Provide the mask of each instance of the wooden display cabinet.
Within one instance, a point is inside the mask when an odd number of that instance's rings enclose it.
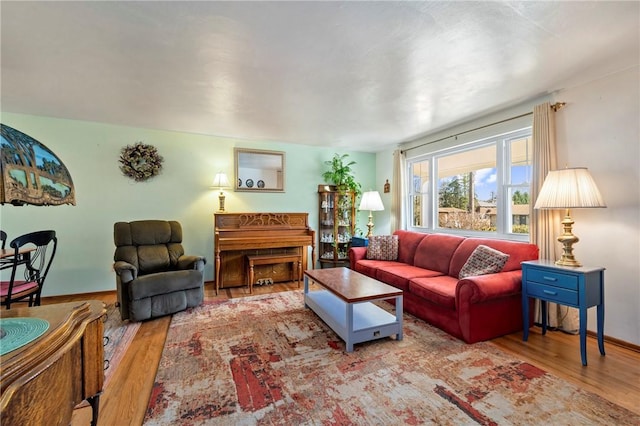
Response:
[[[348,253],[355,228],[355,194],[351,191],[338,191],[335,185],[318,185],[319,204],[318,259],[321,268],[327,267],[344,266],[348,263]]]

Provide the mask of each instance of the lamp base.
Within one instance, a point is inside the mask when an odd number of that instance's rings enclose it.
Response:
[[[370,213],[368,217],[368,224],[367,222],[368,232],[366,237],[367,239],[369,238],[373,235],[372,233],[374,226],[372,219],[372,214],[370,210]]]
[[[573,254],[573,245],[579,241],[579,238],[572,233],[572,226],[574,223],[569,214],[568,208],[566,214],[562,222],[564,233],[558,237],[558,241],[563,245],[563,253],[561,258],[554,263],[559,266],[578,267],[583,265],[576,260]]]
[[[218,212],[225,212],[225,196],[223,192],[221,190],[219,197],[219,208]]]

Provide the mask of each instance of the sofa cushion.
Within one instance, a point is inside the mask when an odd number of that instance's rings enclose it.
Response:
[[[449,275],[458,277],[461,269],[477,246],[481,244],[510,255],[502,270],[504,272],[521,269],[521,262],[529,260],[534,260],[538,259],[539,253],[538,247],[534,244],[520,242],[479,238],[466,238],[459,246],[456,250],[451,259]]]
[[[449,274],[449,267],[451,260],[453,254],[465,238],[460,236],[441,234],[432,234],[422,240],[417,248],[413,264],[418,267],[438,271],[444,274]]]
[[[366,258],[372,260],[384,260],[388,261],[392,260],[395,261],[398,257],[398,235],[379,235],[369,237],[369,243],[367,249]]]
[[[393,262],[394,263],[388,262],[378,268],[376,275],[376,279],[405,291],[409,291],[409,283],[411,279],[422,277],[430,277],[442,275],[439,271],[433,271],[405,264]]]
[[[478,245],[461,269],[459,273],[459,277],[460,279],[472,276],[476,276],[500,272],[506,263],[509,257],[509,255],[484,245]]]
[[[392,261],[385,261],[373,260],[361,259],[356,262],[354,270],[365,275],[375,279],[378,269],[382,266],[392,264],[396,264],[400,265],[400,263]]]
[[[398,261],[406,264],[413,265],[414,263],[414,259],[417,247],[423,239],[428,237],[429,234],[402,230],[394,231],[394,235],[398,235]]]
[[[448,309],[456,310],[456,290],[458,279],[445,275],[434,277],[426,277],[413,279],[409,283],[409,292],[417,296]]]

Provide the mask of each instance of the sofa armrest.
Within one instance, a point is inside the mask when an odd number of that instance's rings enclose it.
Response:
[[[350,263],[350,268],[355,271],[355,266],[356,262],[365,258],[366,257],[367,247],[351,247],[348,252],[349,259]]]
[[[509,296],[520,293],[522,288],[521,275],[521,270],[512,271],[468,277],[460,280],[457,285],[456,292],[456,303],[458,306],[461,302],[461,298],[465,297],[469,299],[467,303],[477,303],[497,298]]]
[[[114,270],[119,277],[121,281],[125,283],[133,280],[137,278],[138,274],[137,268],[133,265],[127,262],[123,261],[116,261],[113,266]]]
[[[187,255],[183,255],[178,258],[177,266],[179,270],[184,270],[193,269],[203,271],[206,263],[206,258],[202,256]]]

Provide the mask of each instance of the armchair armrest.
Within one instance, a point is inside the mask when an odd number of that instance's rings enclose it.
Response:
[[[114,270],[119,277],[122,282],[129,282],[137,278],[138,274],[137,268],[133,265],[127,262],[123,261],[116,261],[113,266]]]
[[[457,285],[456,292],[456,304],[461,303],[463,298],[468,298],[467,303],[477,303],[497,298],[509,296],[520,293],[522,288],[521,269],[512,271],[468,277],[460,280]]]
[[[348,254],[350,262],[350,268],[354,271],[356,262],[360,260],[365,259],[367,250],[367,247],[351,247],[348,252]]]
[[[193,269],[203,271],[206,263],[206,258],[202,256],[187,255],[183,255],[178,258],[177,266],[179,270],[184,270]]]

